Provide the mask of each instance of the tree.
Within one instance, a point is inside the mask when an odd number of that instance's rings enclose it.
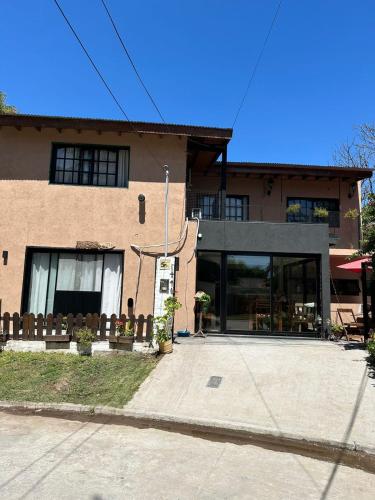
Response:
[[[355,137],[351,143],[343,144],[334,155],[335,165],[357,168],[375,168],[375,125],[363,124],[359,128]],[[353,256],[366,255],[371,255],[375,262],[375,205],[374,180],[372,177],[363,181],[361,185],[362,203],[360,215],[357,210],[349,210],[344,217],[353,218],[360,218],[362,232],[361,249]]]
[[[16,114],[17,112],[17,110],[15,106],[9,105],[6,102],[6,95],[4,92],[0,91],[0,114]]]

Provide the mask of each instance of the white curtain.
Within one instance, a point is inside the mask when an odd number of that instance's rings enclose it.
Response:
[[[32,260],[31,279],[29,297],[29,310],[28,312],[36,314],[40,313],[45,314],[49,270],[50,254],[48,253],[37,252],[33,254]]]
[[[101,288],[103,261],[103,256],[100,254],[75,254],[61,253],[59,259],[57,283],[56,290],[73,291],[91,291],[100,292]]]
[[[48,288],[47,299],[46,310],[46,314],[53,313],[54,300],[56,281],[57,273],[58,253],[51,253],[50,266],[50,272]]]
[[[101,313],[104,313],[108,315],[114,314],[119,315],[120,313],[121,289],[122,279],[122,254],[109,253],[104,256],[104,270],[102,294]]]
[[[129,151],[127,150],[120,150],[118,153],[117,177],[117,186],[122,187],[127,186],[128,182],[128,161]]]

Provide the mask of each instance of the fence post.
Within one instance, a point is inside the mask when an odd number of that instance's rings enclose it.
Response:
[[[152,339],[153,335],[153,317],[152,315],[148,315],[146,321],[146,340],[148,341]]]
[[[60,312],[56,317],[55,330],[55,335],[57,336],[61,336],[62,334],[62,324],[63,316]]]
[[[35,341],[35,316],[32,312],[29,316],[29,340]]]
[[[106,340],[107,334],[106,336],[107,322],[107,316],[106,314],[102,314],[100,317],[100,340]]]
[[[83,315],[81,314],[77,314],[75,321],[75,326],[73,331],[73,335],[72,337],[75,342],[77,338],[76,335],[76,331],[82,327],[83,323]]]
[[[74,317],[72,313],[70,313],[67,315],[66,322],[67,329],[66,330],[66,334],[71,335],[73,334],[74,326]]]
[[[112,314],[110,318],[110,335],[115,335],[116,331],[116,324],[117,316],[114,314]]]
[[[37,340],[43,340],[44,319],[44,318],[43,314],[39,313],[37,316],[37,329],[36,327],[37,332],[36,336]]]
[[[10,314],[7,312],[5,312],[3,318],[3,334],[8,335],[10,334]]]
[[[136,339],[138,342],[142,342],[143,340],[143,331],[145,319],[143,314],[142,314],[138,316],[137,325],[136,335]]]
[[[13,316],[13,338],[14,340],[18,340],[19,339],[20,323],[20,317],[18,313],[14,313]]]
[[[53,316],[50,312],[47,316],[46,321],[46,335],[52,335],[53,325]]]
[[[29,320],[29,316],[26,312],[22,317],[22,340],[28,340]]]
[[[92,332],[95,334],[95,338],[97,341],[97,337],[99,325],[99,315],[96,313],[95,312],[92,316],[91,323],[91,328]]]

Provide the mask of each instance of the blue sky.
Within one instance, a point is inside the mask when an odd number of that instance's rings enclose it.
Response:
[[[354,127],[364,122],[375,123],[375,2],[371,0],[284,0],[275,26],[235,129],[229,152],[230,160],[330,164],[335,147],[354,135]],[[250,74],[279,0],[153,0],[139,1],[106,0],[139,70],[168,122],[230,127]],[[52,0],[11,0],[2,2],[0,40],[1,52],[0,89],[8,93],[8,102],[17,106],[24,113],[113,118],[122,119],[120,113],[89,64]],[[158,117],[140,86],[114,34],[99,0],[60,0],[62,6],[132,120],[158,121]]]

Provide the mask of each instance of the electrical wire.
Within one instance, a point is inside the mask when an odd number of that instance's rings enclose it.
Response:
[[[136,75],[140,83],[145,91],[157,113],[161,119],[164,124],[166,123],[164,118],[160,110],[150,92],[146,86],[139,72],[136,67],[134,62],[127,48],[123,39],[120,34],[112,15],[111,14],[109,9],[104,0],[100,0],[106,12],[114,30],[117,37]]]
[[[79,36],[77,31],[75,30],[58,1],[59,0],[53,0],[59,11],[69,27],[71,31],[81,47],[95,71],[104,85],[119,109],[126,119],[134,132],[137,133],[139,132],[134,126],[132,122],[123,107],[120,103],[118,99],[115,95],[110,86],[97,66]],[[146,141],[145,147],[152,158],[158,166],[162,166],[165,162],[161,162],[155,155],[152,151],[148,146]]]
[[[282,4],[282,0],[280,0],[277,6],[276,10],[269,28],[265,38],[261,49],[259,53],[255,64],[249,78],[248,83],[243,96],[241,100],[233,121],[232,128],[234,128],[236,122],[245,102],[248,92],[257,72],[260,63],[264,52],[272,31],[275,24]]]
[[[100,71],[93,60],[74,28],[65,14],[62,8],[57,0],[53,0],[68,25],[74,36],[80,45],[100,79],[105,86],[107,90],[110,94],[115,102],[117,106],[128,121],[130,121],[129,117],[120,103],[114,94]]]

